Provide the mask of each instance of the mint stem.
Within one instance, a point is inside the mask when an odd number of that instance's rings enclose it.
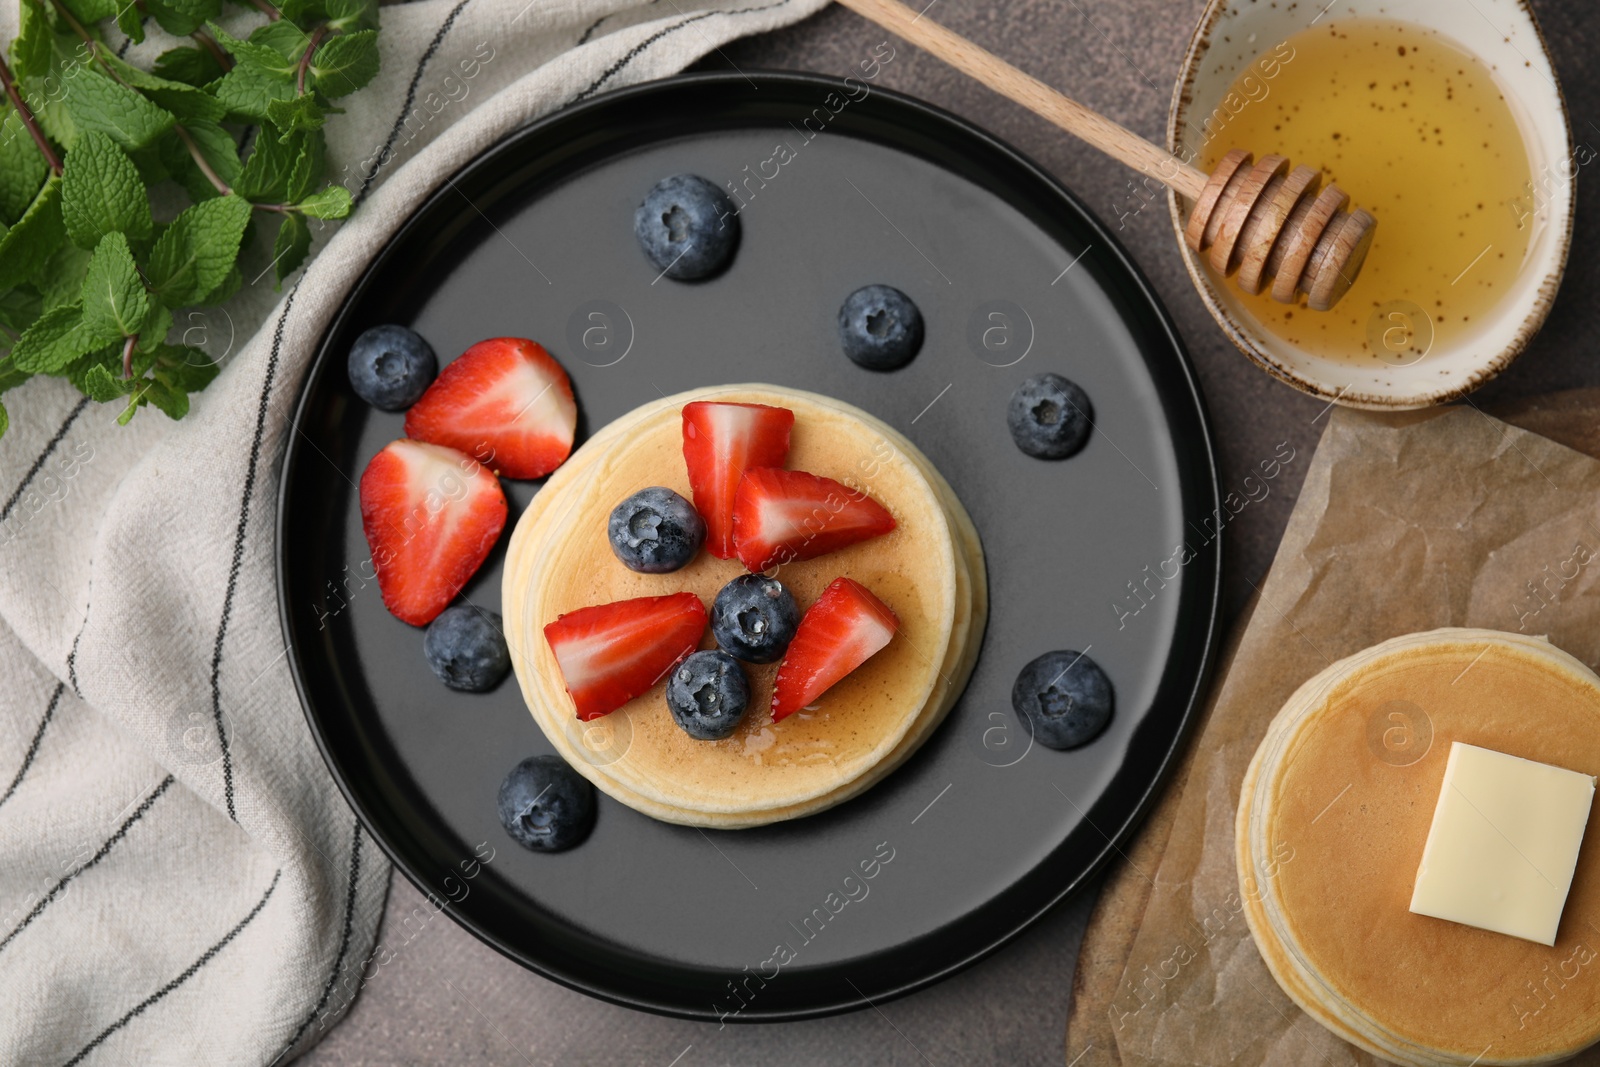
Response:
[[[62,162],[43,134],[34,116],[22,98],[10,69],[1,55],[0,58],[0,82],[3,82],[5,92],[11,101],[20,118],[54,175],[59,176],[63,173]]]
[[[190,134],[181,124],[175,124],[173,128],[186,147],[193,160],[204,175],[220,195],[226,196],[232,194],[232,190],[217,174],[203,155]]]
[[[329,31],[326,22],[314,30],[299,63],[296,82],[298,95],[304,95],[306,91],[305,82],[316,49]]]
[[[224,72],[231,70],[234,65],[232,58],[221,49],[217,41],[209,34],[203,30],[198,29],[189,34],[193,39],[214,57]]]
[[[139,339],[139,335],[135,334],[126,338],[122,356],[123,378],[129,380],[132,376],[132,359],[135,347]]]

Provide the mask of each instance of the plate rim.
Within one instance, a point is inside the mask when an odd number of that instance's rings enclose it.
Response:
[[[314,373],[326,358],[327,342],[351,311],[353,301],[389,253],[460,178],[494,166],[524,140],[540,137],[548,128],[628,100],[699,87],[772,84],[835,91],[851,89],[845,78],[808,71],[754,69],[742,72],[686,72],[615,89],[566,104],[503,135],[453,171],[445,174],[369,257],[320,335],[300,380],[284,446],[275,498],[273,562],[276,605],[296,696],[322,762],[363,829],[400,873],[463,929],[505,957],[551,981],[604,1002],[657,1015],[703,1022],[719,1020],[718,1013],[633,995],[551,968],[459,911],[452,900],[441,899],[413,863],[374,828],[375,821],[331,749],[308,694],[305,670],[291,625],[288,575],[292,538],[286,527],[292,476],[304,454],[302,426],[310,406]],[[794,1008],[748,1008],[723,1020],[754,1024],[822,1018],[868,1008],[930,987],[988,957],[1014,941],[1063,902],[1085,888],[1128,843],[1166,787],[1193,734],[1216,666],[1223,611],[1224,530],[1220,530],[1199,554],[1211,553],[1206,575],[1197,575],[1198,592],[1210,601],[1193,685],[1189,686],[1175,731],[1128,816],[1110,832],[1096,826],[1105,842],[1090,862],[1000,935],[955,960],[888,985],[871,998],[859,993],[827,1004]],[[1202,483],[1194,486],[1214,510],[1221,507],[1221,485],[1210,413],[1191,357],[1171,315],[1145,273],[1090,208],[1058,178],[1020,150],[970,120],[908,93],[874,85],[870,92],[937,125],[952,127],[1022,172],[1065,206],[1115,259],[1114,271],[1122,274],[1152,314],[1151,326],[1170,344],[1175,360],[1175,382],[1197,421],[1203,462],[1194,462]]]

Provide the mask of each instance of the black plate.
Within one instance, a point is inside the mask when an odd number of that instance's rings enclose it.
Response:
[[[689,1017],[772,1020],[829,1014],[921,987],[993,951],[1087,879],[1125,839],[1162,781],[1188,726],[1212,656],[1218,599],[1217,484],[1203,406],[1181,342],[1151,289],[1109,233],[1058,183],[1016,152],[953,116],[906,97],[804,74],[695,75],[616,92],[546,118],[484,153],[430,199],[375,259],[328,332],[308,377],[283,469],[278,534],[280,606],[293,670],[313,733],[350,803],[399,868],[471,932],[517,961],[567,985],[625,1005]],[[659,396],[698,386],[757,380],[812,389],[860,405],[904,431],[950,479],[984,537],[993,607],[980,661],[960,705],[908,764],[860,797],[819,815],[757,830],[708,832],[658,823],[604,797],[592,838],[565,855],[530,855],[498,826],[494,800],[502,775],[523,756],[550,751],[511,680],[489,696],[452,693],[434,679],[421,658],[421,633],[388,616],[370,575],[353,484],[371,455],[402,432],[402,417],[368,410],[348,389],[343,356],[359,331],[384,321],[413,325],[446,359],[488,335],[539,338],[572,372],[583,435]],[[632,209],[656,179],[688,170],[741,188],[743,239],[730,270],[707,284],[659,280],[632,237]],[[1009,690],[1021,665],[1049,648],[1088,649],[1115,682],[1118,712],[1105,735],[1075,753],[1030,746],[1010,711]],[[1084,453],[1060,464],[1029,459],[1013,446],[1004,422],[1005,402],[1020,379],[1050,369],[1079,381],[1092,398],[1098,427]],[[835,338],[835,310],[853,288],[877,281],[899,286],[922,307],[928,342],[906,370],[874,375],[846,361]],[[503,544],[463,594],[481,606],[499,609]],[[507,482],[514,521],[538,485]]]

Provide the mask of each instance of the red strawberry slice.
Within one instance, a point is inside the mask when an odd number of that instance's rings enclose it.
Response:
[[[747,471],[738,488],[733,509],[733,533],[737,555],[751,572],[760,572],[776,564],[809,559],[891,531],[897,526],[891,513],[871,497],[834,480],[801,471],[789,471],[773,468],[758,468]]]
[[[575,433],[577,410],[569,379],[563,368],[536,342],[518,338],[497,338],[476,343],[448,365],[407,413],[404,429],[408,437],[454,448],[472,455],[505,477],[524,479],[540,478],[557,468],[570,455]]]
[[[450,448],[405,439],[393,441],[370,460],[360,479],[359,497],[364,529],[384,604],[396,617],[420,627],[432,621],[467,583],[493,547],[505,522],[508,508],[500,484],[489,470],[472,458]]]
[[[734,500],[740,482],[748,467],[781,467],[786,457],[794,415],[789,409],[753,404],[698,401],[685,405],[683,412],[683,448],[694,504],[707,523],[706,547],[719,560],[735,556],[733,529]]]
[[[574,702],[579,720],[588,721],[611,712],[650,689],[697,647],[706,625],[706,611],[699,597],[689,591],[665,596],[644,597],[579,609],[562,615],[543,629],[557,661],[566,687]]]
[[[862,584],[842,576],[831,583],[803,617],[778,669],[772,701],[772,714],[774,723],[813,703],[823,693],[888,644],[900,626],[892,610]]]

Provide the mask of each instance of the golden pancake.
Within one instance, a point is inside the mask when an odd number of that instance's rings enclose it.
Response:
[[[822,809],[866,789],[914,751],[958,698],[975,659],[988,604],[976,531],[949,487],[920,453],[895,430],[852,407],[815,395],[769,385],[694,391],[639,408],[596,433],[549,481],[517,524],[508,553],[504,593],[507,636],[523,693],[536,720],[561,754],[600,788],[630,806],[667,821],[722,827],[757,825]],[[664,485],[690,496],[681,451],[681,407],[695,399],[739,400],[787,407],[797,413],[788,465],[863,487],[896,516],[898,527],[891,533],[812,560],[786,564],[779,575],[804,608],[835,576],[847,575],[867,585],[897,613],[902,628],[890,645],[826,693],[816,707],[773,725],[767,710],[776,665],[750,666],[751,710],[733,737],[712,743],[690,739],[671,719],[660,686],[591,724],[577,721],[541,628],[561,613],[586,605],[689,589],[709,604],[723,584],[744,571],[740,563],[701,555],[685,569],[666,575],[636,574],[615,561],[605,534],[605,520],[615,503],[647,485]]]
[[[1272,973],[1290,996],[1330,1030],[1376,1055],[1401,1064],[1525,1064],[1555,1062],[1600,1040],[1600,820],[1589,820],[1554,947],[1410,912],[1409,903],[1452,743],[1458,741],[1591,775],[1600,775],[1600,676],[1541,638],[1483,630],[1443,629],[1393,639],[1334,664],[1297,690],[1272,723],[1246,774],[1236,824],[1236,852],[1248,924]]]

